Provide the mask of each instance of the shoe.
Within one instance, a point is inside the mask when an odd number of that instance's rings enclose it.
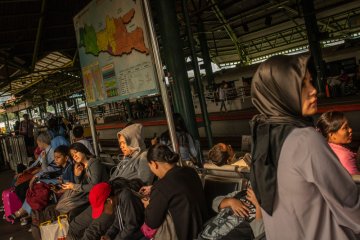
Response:
[[[19,220],[18,219],[18,217],[14,214],[12,214],[8,216],[9,219],[13,221]]]
[[[20,219],[20,224],[21,226],[25,226],[29,224],[30,222],[30,221],[29,217],[24,217]]]

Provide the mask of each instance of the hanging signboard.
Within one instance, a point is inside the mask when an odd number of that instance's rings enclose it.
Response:
[[[85,91],[87,101],[89,106],[94,106],[106,103],[158,93],[157,78],[156,79],[154,60],[149,39],[149,34],[145,19],[142,1],[130,0],[113,1],[111,0],[95,0],[90,3],[79,13],[74,18],[74,23]]]

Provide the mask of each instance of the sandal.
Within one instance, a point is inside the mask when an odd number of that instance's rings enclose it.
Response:
[[[30,216],[25,216],[27,217],[22,217],[20,220],[20,224],[21,226],[25,226],[29,224],[30,224],[31,220]]]

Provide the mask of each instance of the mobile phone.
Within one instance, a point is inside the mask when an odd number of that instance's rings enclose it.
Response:
[[[141,199],[144,198],[148,197],[140,193],[133,190],[130,191],[136,196]]]

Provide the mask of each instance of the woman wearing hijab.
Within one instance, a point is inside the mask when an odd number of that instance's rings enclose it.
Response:
[[[262,63],[259,67],[253,78],[251,89],[252,102],[261,114],[254,117],[251,123],[253,146],[252,152],[253,162],[251,173],[251,182],[262,209],[267,239],[359,239],[356,235],[360,233],[360,196],[358,188],[321,135],[313,127],[311,116],[317,112],[317,93],[311,81],[309,57],[302,55],[300,56],[275,56]]]

